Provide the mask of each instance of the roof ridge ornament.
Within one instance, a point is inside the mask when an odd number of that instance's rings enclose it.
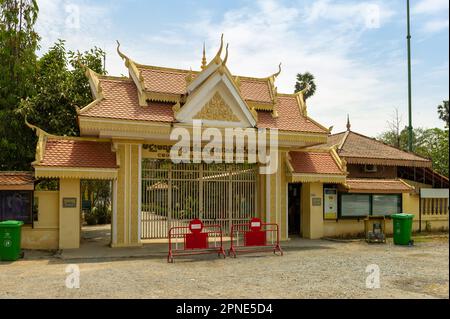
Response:
[[[228,51],[229,47],[229,43],[227,43],[226,48],[226,52],[225,57],[222,63],[222,65],[224,65],[225,66],[227,62],[229,54],[229,49]]]
[[[221,60],[220,56],[221,56],[223,50],[224,40],[223,42],[224,38],[224,34],[222,32],[221,39],[221,43],[218,51],[214,59],[213,59],[216,64],[220,64]]]
[[[281,65],[282,67],[282,63],[280,63],[278,67],[279,69],[279,71],[271,76],[271,77],[275,79],[276,78],[281,74],[282,70]]]
[[[129,60],[129,59],[120,49],[121,44],[120,43],[118,40],[116,40],[117,44],[117,49],[116,49],[119,56],[124,60]]]
[[[351,130],[351,125],[350,121],[349,114],[347,114],[347,123],[346,128],[347,126],[347,131],[350,132]]]

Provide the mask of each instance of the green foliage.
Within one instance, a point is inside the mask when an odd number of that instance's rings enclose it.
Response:
[[[305,101],[309,98],[315,94],[316,90],[315,78],[314,77],[311,73],[307,72],[306,72],[302,74],[297,74],[297,81],[295,85],[295,93],[299,92],[307,88],[306,92],[304,93],[304,97]]]
[[[25,129],[23,116],[14,112],[21,100],[35,93],[34,80],[36,69],[36,51],[38,47],[39,35],[33,30],[37,18],[38,8],[36,0],[0,0],[0,170],[28,170],[31,162],[34,158],[34,149],[35,137],[30,130]]]
[[[449,141],[448,130],[444,130],[437,128],[426,129],[420,128],[415,128],[413,131],[413,148],[415,153],[421,156],[432,159],[433,164],[433,168],[439,173],[445,176],[449,177]],[[399,138],[395,131],[388,131],[381,134],[378,139],[392,146],[397,146],[397,141],[400,141],[399,148],[406,151],[408,150],[408,131],[405,127],[401,132]]]
[[[449,128],[449,103],[448,99],[446,102],[444,99],[443,104],[438,106],[438,110],[439,118],[445,122],[446,124],[445,128]]]
[[[92,208],[85,215],[85,220],[88,225],[105,224],[111,224],[111,181],[95,180],[82,180],[81,183],[81,192],[83,200],[90,200]]]
[[[75,136],[79,134],[76,119],[76,107],[83,107],[89,103],[92,99],[88,81],[84,73],[84,69],[81,64],[88,66],[99,73],[103,73],[102,66],[102,57],[105,55],[101,49],[95,48],[84,53],[67,51],[63,40],[59,40],[38,62],[38,68],[36,80],[36,94],[22,101],[18,112],[22,115],[27,117],[30,122],[47,131],[53,134],[60,135]]]

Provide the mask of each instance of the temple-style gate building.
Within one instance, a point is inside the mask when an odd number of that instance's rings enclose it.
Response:
[[[246,221],[255,216],[281,225],[281,240],[297,235],[310,239],[360,233],[363,229],[364,216],[402,212],[417,214],[414,228],[418,228],[419,211],[423,210],[424,222],[428,213],[421,206],[419,188],[448,188],[448,179],[437,174],[431,168],[431,161],[380,143],[350,131],[334,135],[327,128],[310,118],[302,92],[291,94],[279,93],[275,83],[280,71],[263,79],[236,75],[227,68],[228,47],[224,48],[223,40],[216,56],[208,64],[204,55],[200,71],[174,69],[139,64],[117,49],[130,73],[128,77],[103,76],[85,68],[93,94],[93,102],[77,111],[81,138],[54,136],[30,124],[39,136],[34,167],[36,179],[59,179],[59,190],[52,192],[36,191],[34,197],[38,199],[38,217],[32,226],[23,228],[24,246],[28,248],[78,248],[80,243],[80,181],[87,179],[111,180],[112,184],[112,247],[129,247],[142,245],[145,239],[165,238],[169,227],[185,223],[196,216],[208,223],[220,223],[226,233],[232,223]],[[257,133],[265,129],[277,129],[277,151],[276,170],[271,174],[261,174],[261,163],[210,163],[204,162],[174,163],[170,158],[170,151],[176,142],[169,137],[176,128],[183,128],[194,135],[193,121],[199,121],[204,129],[213,128],[224,135],[227,128],[249,129]],[[433,214],[433,228],[448,227],[448,199],[439,199],[439,213]]]

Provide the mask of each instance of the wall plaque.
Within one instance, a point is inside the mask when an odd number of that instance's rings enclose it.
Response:
[[[322,206],[322,199],[319,197],[313,197],[312,200],[312,206]]]
[[[77,204],[77,198],[63,198],[63,208],[76,208]]]

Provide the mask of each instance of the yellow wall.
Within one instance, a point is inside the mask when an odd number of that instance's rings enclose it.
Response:
[[[301,190],[301,217],[300,221],[301,225],[301,233],[302,237],[312,239],[317,239],[323,237],[323,183],[303,183]],[[319,198],[321,203],[320,206],[313,206],[313,198]]]
[[[364,217],[359,220],[355,219],[341,219],[337,221],[332,220],[324,221],[324,237],[340,237],[360,235],[364,233]],[[419,201],[420,203],[419,195],[414,193],[412,194],[406,193],[402,195],[402,205],[403,213],[414,214],[413,231],[418,231],[419,227]],[[448,229],[448,215],[444,215],[440,216],[422,216],[422,229],[424,232],[427,221],[431,223],[431,230],[437,230]],[[391,236],[393,229],[392,220],[386,218],[386,226],[385,233]]]
[[[22,238],[21,240],[23,249],[58,249],[59,245],[59,191],[35,191],[34,196],[38,201],[38,221],[34,221],[34,229],[29,225],[22,227]]]
[[[141,241],[138,234],[139,222],[139,178],[139,169],[141,164],[141,160],[139,154],[141,145],[137,144],[128,144],[124,143],[119,145],[117,150],[120,160],[120,168],[118,173],[117,188],[117,208],[116,212],[117,216],[117,220],[116,225],[112,224],[113,238],[112,247],[141,246]]]
[[[81,217],[80,210],[80,179],[60,179],[59,204],[59,249],[70,249],[79,248],[80,242],[80,229],[81,225],[80,221]],[[72,208],[63,208],[63,198],[76,198],[76,207]]]

